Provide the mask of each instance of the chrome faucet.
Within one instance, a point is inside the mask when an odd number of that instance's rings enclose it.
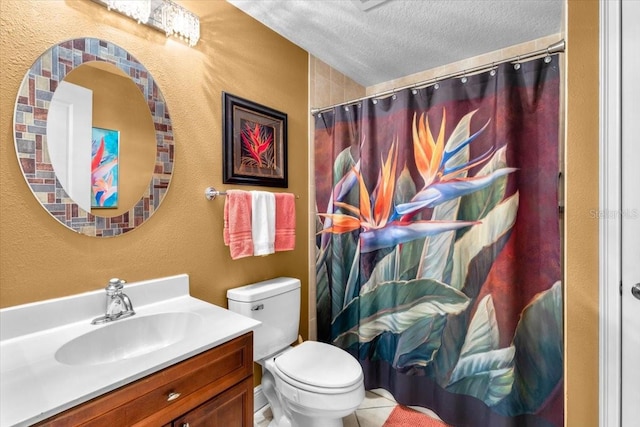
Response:
[[[101,316],[95,319],[90,323],[95,324],[102,324],[108,322],[113,321],[132,316],[135,314],[131,301],[127,295],[122,292],[123,287],[126,281],[118,278],[112,278],[106,288],[105,288],[107,296],[106,305],[106,312],[104,316]]]

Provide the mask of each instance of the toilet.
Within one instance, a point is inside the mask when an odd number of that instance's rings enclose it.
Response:
[[[342,418],[354,412],[364,399],[364,378],[361,366],[355,358],[340,348],[320,342],[306,341],[291,348],[292,343],[297,340],[300,311],[300,280],[293,278],[281,277],[228,290],[227,295],[229,310],[258,320],[263,323],[254,331],[254,361],[262,366],[262,388],[273,413],[273,420],[268,427],[343,427]]]

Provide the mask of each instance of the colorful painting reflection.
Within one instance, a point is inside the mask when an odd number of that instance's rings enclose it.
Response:
[[[119,157],[119,146],[120,136],[119,131],[93,127],[92,132],[91,177],[92,193],[92,208],[118,208]]]

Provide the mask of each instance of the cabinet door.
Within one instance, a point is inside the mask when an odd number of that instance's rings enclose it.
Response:
[[[174,421],[173,427],[249,427],[253,426],[253,379],[250,377],[212,399],[208,401]]]

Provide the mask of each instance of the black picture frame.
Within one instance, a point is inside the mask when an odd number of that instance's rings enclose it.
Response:
[[[288,188],[287,141],[287,114],[228,93],[222,92],[223,108],[223,183],[228,184],[236,184]]]

